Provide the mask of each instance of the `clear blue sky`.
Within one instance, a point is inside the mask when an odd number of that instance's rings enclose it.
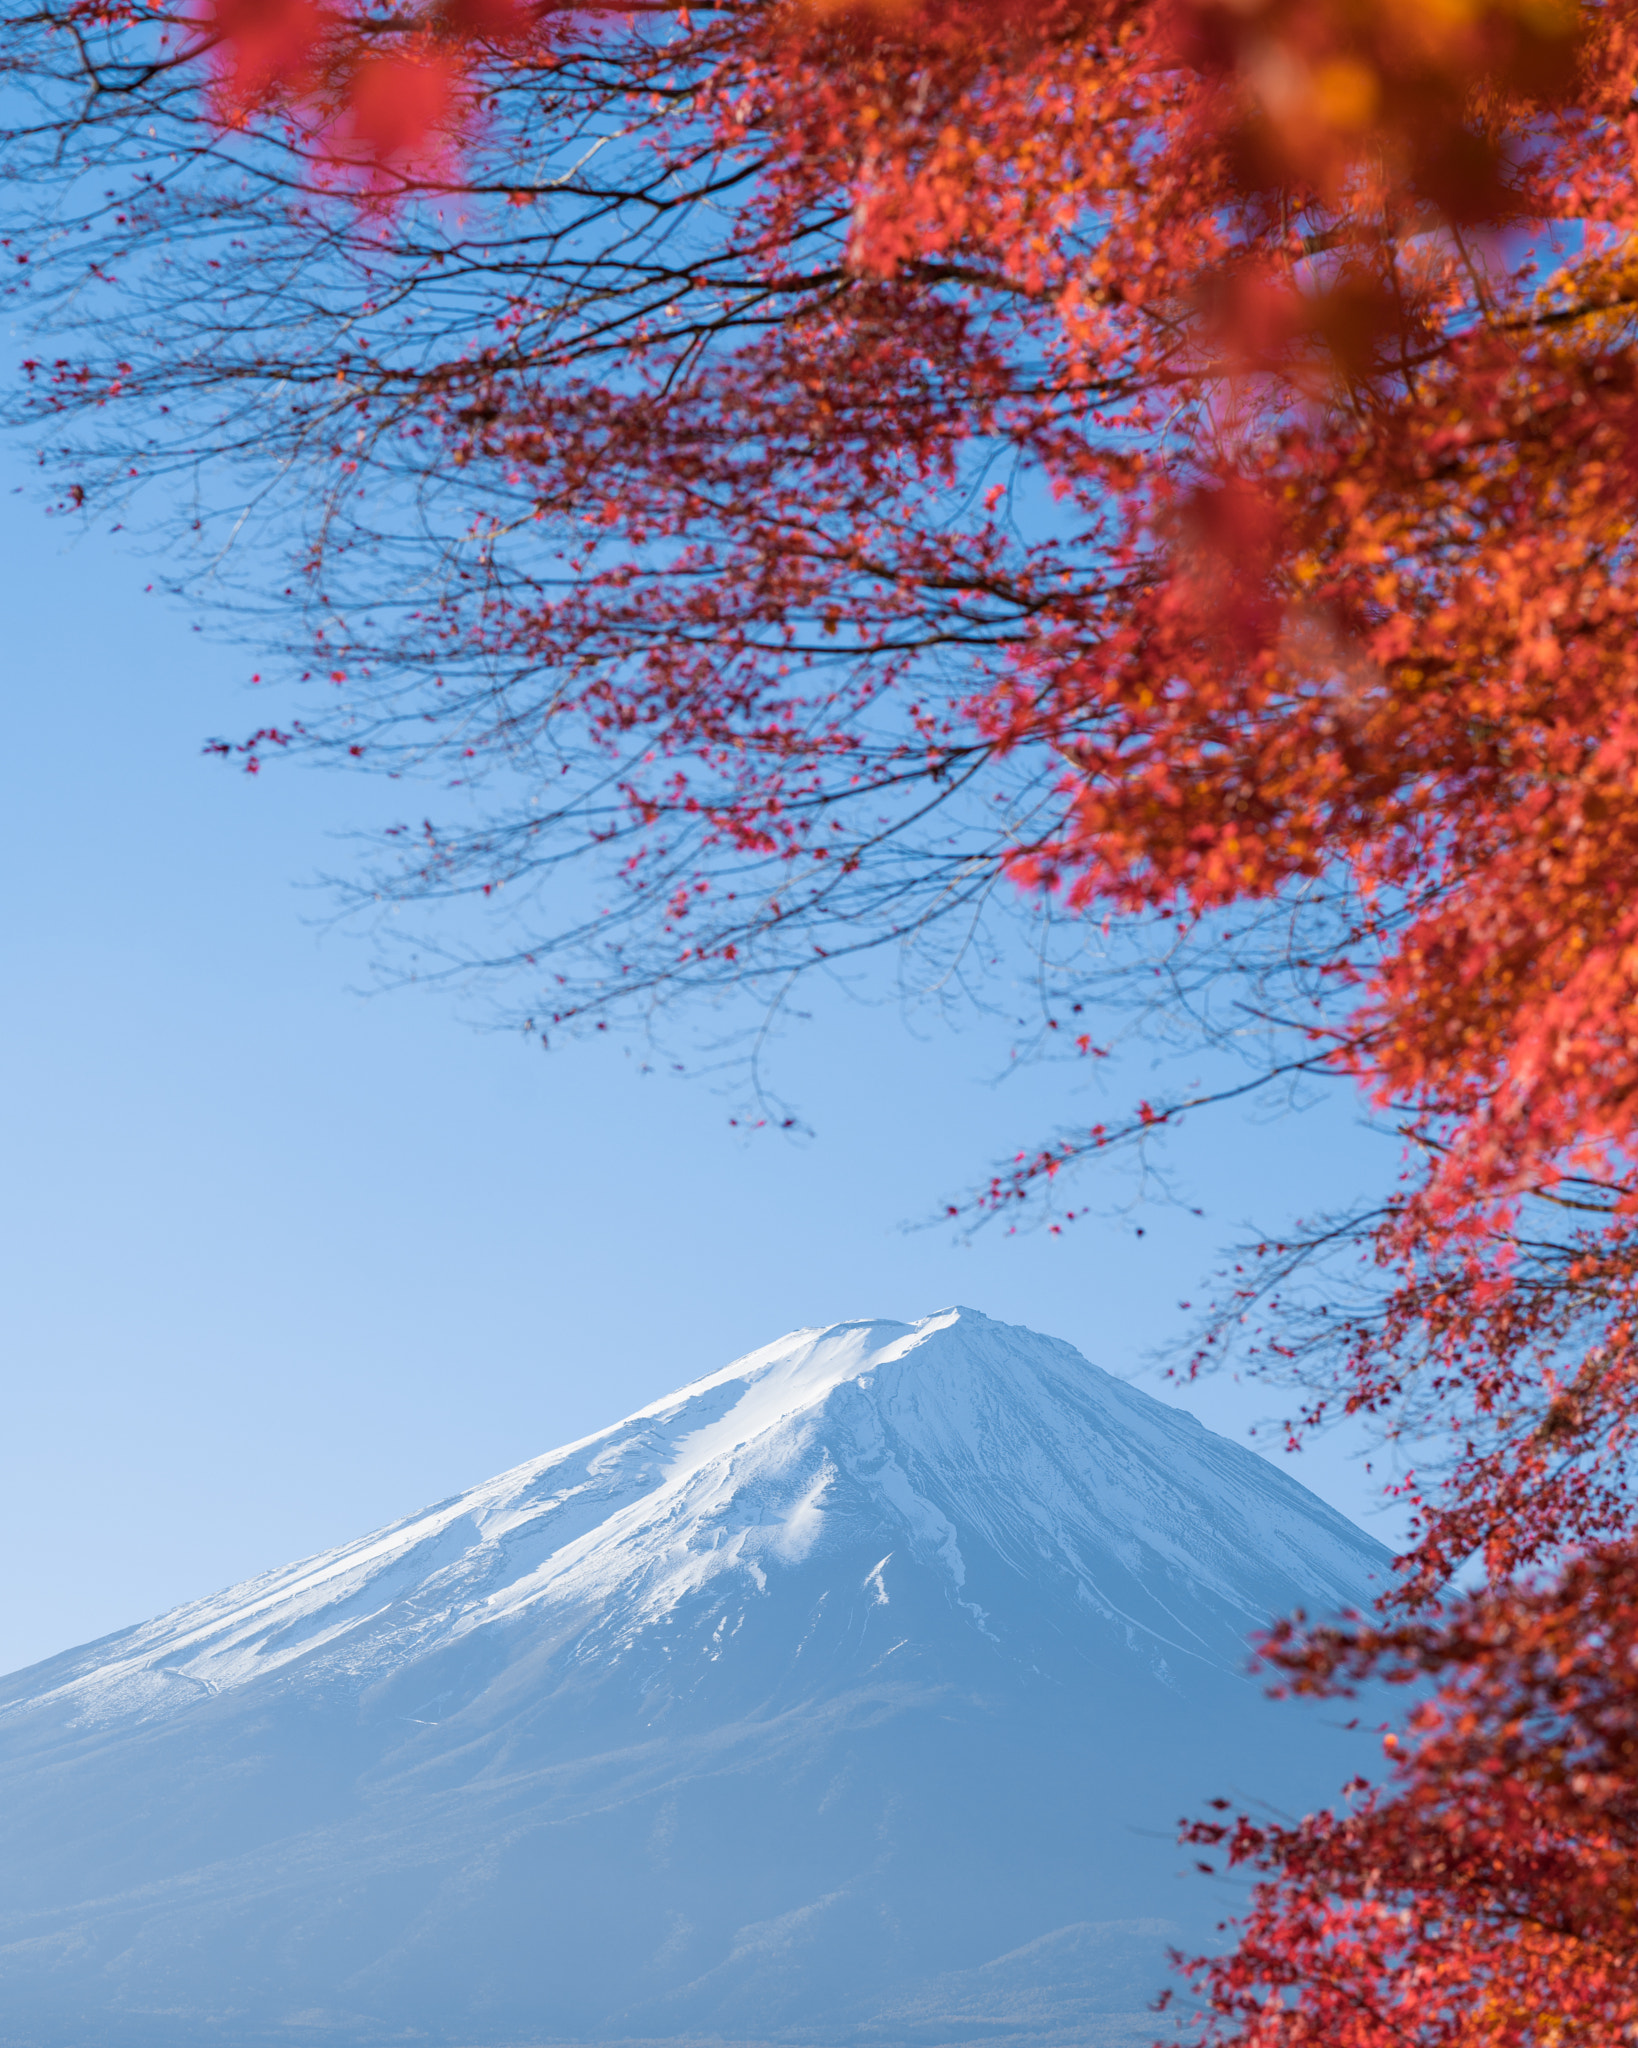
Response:
[[[1044,1074],[992,1086],[992,1040],[912,1037],[893,1012],[841,1008],[788,1043],[780,1073],[818,1133],[812,1142],[740,1134],[708,1086],[649,1076],[607,1044],[552,1053],[471,1029],[443,996],[359,996],[367,962],[357,942],[319,928],[325,900],[302,884],[345,858],[331,836],[381,800],[345,779],[296,772],[252,780],[200,757],[201,738],[256,722],[238,687],[255,658],[208,644],[118,539],[75,537],[7,488],[0,509],[8,597],[1,819],[8,888],[0,1195],[0,1537],[9,1566],[0,1598],[0,1670],[22,1664],[367,1529],[605,1422],[793,1326],[863,1315],[917,1316],[955,1301],[1068,1338],[1108,1369],[1132,1375],[1187,1322],[1177,1310],[1243,1220],[1274,1221],[1390,1166],[1343,1103],[1277,1129],[1225,1120],[1180,1151],[1203,1221],[1166,1207],[1049,1236],[904,1231],[999,1154],[1051,1129],[1056,1081]],[[1350,1513],[1364,1514],[1371,1486],[1342,1444],[1299,1459],[1297,1474]],[[1271,1406],[1268,1395],[1217,1385],[1188,1397],[1207,1422],[1239,1432]]]

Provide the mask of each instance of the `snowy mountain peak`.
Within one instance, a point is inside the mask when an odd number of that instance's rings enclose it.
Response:
[[[1246,1632],[1286,1606],[1357,1602],[1382,1555],[1360,1532],[1273,1466],[1090,1364],[1067,1344],[954,1307],[912,1324],[867,1320],[790,1333],[611,1426],[341,1548],[245,1583],[31,1672],[0,1713],[56,1695],[90,1720],[182,1711],[196,1701],[276,1674],[361,1687],[474,1632],[548,1632],[569,1656],[628,1657],[684,1610],[716,1662],[722,1631],[796,1572],[869,1551],[870,1585],[882,1606],[911,1567],[943,1587],[953,1621],[1037,1669],[1045,1652],[1030,1617],[1064,1597],[1085,1624],[1111,1626],[1173,1681],[1191,1660],[1240,1668]]]
[[[1142,2048],[1169,1938],[1205,1939],[1220,1902],[1179,1884],[1175,1819],[1224,1791],[1302,1811],[1361,1767],[1354,1738],[1268,1701],[1245,1673],[1247,1632],[1278,1612],[1364,1601],[1386,1554],[1278,1469],[1091,1365],[1069,1346],[961,1309],[908,1324],[859,1321],[792,1333],[601,1431],[367,1536],[40,1665],[0,1685],[0,2048],[251,2048],[300,2036],[317,2047],[729,2040],[790,2048],[954,2048],[978,2037],[1017,2048]]]

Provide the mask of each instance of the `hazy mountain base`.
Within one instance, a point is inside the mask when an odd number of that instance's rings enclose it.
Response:
[[[479,2043],[410,2026],[384,2029],[362,2015],[322,2008],[293,2011],[273,2026],[233,2013],[129,2012],[121,2016],[120,2039],[135,2048],[167,2048],[180,2041],[216,2048],[299,2048],[317,2038],[355,2048],[383,2048],[436,2041],[439,2048],[970,2048],[977,2042],[993,2048],[1153,2048],[1176,2033],[1176,2020],[1153,2010],[1153,1989],[1166,1980],[1165,1946],[1150,1930],[1173,1934],[1166,1922],[1142,1921],[1067,1928],[992,1963],[937,1980],[871,2021],[816,2030],[797,2027],[763,2038],[698,2034],[663,2037],[599,2035],[594,2042],[531,2036]],[[1042,1946],[1083,1942],[1098,1939],[1115,1965],[1100,1983],[1043,1989],[1035,1975]],[[8,2048],[55,2048],[65,2037],[91,2045],[102,2038],[100,2018],[88,2011],[64,2033],[19,2032],[0,2021],[0,2041]],[[1131,2009],[1101,2010],[1101,1998],[1114,1990],[1115,1978],[1125,1980]]]
[[[579,1707],[594,1704],[606,1739],[614,1703],[521,1682],[534,1713],[508,1712],[487,1685],[457,1718],[465,1738],[455,1759],[375,1697],[341,1772],[333,1741],[314,1753],[284,1715],[229,1695],[134,1738],[103,1733],[70,1756],[37,1754],[25,1785],[11,1778],[10,1833],[33,1836],[27,1905],[5,1875],[4,2036],[68,2044],[247,2043],[298,2029],[357,2040],[756,2038],[878,2048],[1026,2033],[1048,2043],[1099,2016],[1140,2013],[1167,1976],[1157,1925],[1115,1918],[1124,1901],[1176,1893],[1194,1921],[1216,1901],[1175,1875],[1182,1859],[1160,1817],[1260,1773],[1335,1784],[1343,1761],[1323,1776],[1252,1755],[1267,1703],[1240,1681],[1202,1729],[1188,1702],[1117,1659],[1092,1697],[996,1664],[967,1688],[919,1682],[904,1644],[901,1679],[792,1702],[749,1721],[708,1720],[625,1748],[566,1757]],[[85,1869],[130,1881],[86,1899]],[[875,1624],[830,1602],[839,1636]],[[82,1809],[48,1854],[42,1838],[72,1807]],[[310,1825],[346,1789],[346,1818]],[[913,1611],[917,1574],[905,1572],[895,1597]],[[1066,1904],[1085,1919],[1040,1938]],[[200,1832],[221,1849],[237,1852],[200,1860]]]
[[[475,2039],[405,2027],[382,2031],[352,2015],[321,2008],[295,2012],[274,2026],[226,2013],[215,2018],[159,2012],[123,2014],[119,2038],[133,2048],[167,2048],[182,2041],[195,2048],[309,2048],[314,2039],[345,2043],[350,2048],[413,2048],[413,2044],[436,2044],[436,2048],[816,2048],[878,2048],[969,2048],[980,2042],[996,2048],[1156,2048],[1176,2034],[1174,2023],[1150,2009],[1073,2017],[1065,2012],[1036,2022],[1016,2015],[985,2019],[959,2014],[907,2018],[900,2027],[752,2038],[708,2035],[600,2037],[593,2043],[537,2035]],[[8,2048],[56,2048],[65,2039],[92,2048],[104,2038],[98,2016],[87,2012],[70,2034],[19,2031],[0,2023],[0,2041]]]
[[[1175,1922],[1150,1919],[1070,1925],[977,1967],[947,1973],[884,2009],[875,2021],[859,2028],[860,2042],[889,2039],[920,2042],[1015,2038],[1046,2043],[1079,2035],[1095,2023],[1111,2043],[1124,2037],[1119,2030],[1140,2023],[1147,2040],[1161,2030],[1150,2008],[1158,1989],[1170,1981],[1166,1959],[1183,1932]]]

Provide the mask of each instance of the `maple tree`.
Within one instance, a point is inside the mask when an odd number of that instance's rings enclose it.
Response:
[[[454,5],[404,15],[310,0],[236,0],[213,13],[48,0],[7,20],[16,284],[73,352],[29,365],[31,400],[74,502],[112,503],[127,477],[210,471],[197,522],[209,548],[248,517],[295,543],[286,607],[309,687],[300,716],[220,747],[247,765],[292,750],[456,785],[453,821],[402,830],[366,889],[390,900],[488,899],[508,906],[478,964],[527,974],[535,1029],[592,1022],[656,996],[793,976],[970,921],[1014,895],[1069,925],[1111,917],[1178,972],[1241,979],[1289,1040],[1267,1069],[1348,1075],[1400,1122],[1414,1165],[1390,1203],[1327,1234],[1365,1251],[1379,1280],[1356,1305],[1291,1298],[1317,1242],[1270,1247],[1206,1334],[1210,1357],[1276,1301],[1266,1363],[1303,1381],[1298,1429],[1341,1409],[1447,1451],[1406,1483],[1418,1516],[1393,1620],[1275,1642],[1271,1654],[1304,1686],[1390,1665],[1441,1680],[1388,1786],[1345,1815],[1222,1837],[1267,1876],[1234,1959],[1203,1971],[1218,2039],[1504,2042],[1617,2037],[1633,2024],[1629,1797],[1631,1332],[1638,1256],[1638,722],[1631,506],[1638,458],[1637,17],[1630,5],[1487,0],[1364,9],[1337,0],[780,3],[676,11]],[[1167,1102],[1023,1153],[982,1198],[1001,1210],[1179,1112]],[[590,903],[563,878],[589,852],[602,878]],[[1488,1590],[1453,1601],[1452,1575],[1477,1556]]]
[[[1393,2041],[1464,2044],[1631,2041],[1638,2021],[1638,1561],[1629,1544],[1591,1550],[1549,1587],[1470,1595],[1437,1625],[1277,1635],[1268,1652],[1298,1690],[1333,1690],[1349,1677],[1432,1678],[1440,1690],[1414,1712],[1389,1789],[1354,1786],[1352,1808],[1279,1827],[1241,1819],[1197,1824],[1191,1839],[1235,1863],[1276,1871],[1258,1890],[1233,1954],[1195,1966],[1219,2040],[1366,2048]]]

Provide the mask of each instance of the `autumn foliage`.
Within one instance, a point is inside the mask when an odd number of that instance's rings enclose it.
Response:
[[[1441,1689],[1413,1713],[1386,1788],[1353,1787],[1350,1805],[1282,1828],[1241,1819],[1196,1825],[1190,1838],[1221,1861],[1279,1868],[1279,1883],[1261,1891],[1233,1954],[1199,1970],[1220,2032],[1249,2043],[1326,2044],[1331,2048],[1399,2041],[1475,2044],[1630,2041],[1638,2015],[1638,1567],[1627,1547],[1593,1550],[1547,1591],[1462,1600],[1439,1625],[1275,1635],[1269,1653],[1296,1689],[1332,1689],[1351,1675],[1433,1679]]]
[[[1515,2044],[1630,2039],[1638,2012],[1632,1843],[1638,1544],[1628,1489],[1638,1280],[1638,617],[1631,510],[1638,492],[1638,8],[1541,0],[1047,0],[763,0],[703,10],[529,9],[481,0],[395,15],[311,0],[225,0],[209,14],[49,0],[9,29],[15,190],[47,195],[10,237],[20,292],[74,336],[69,354],[29,365],[32,415],[78,499],[99,506],[131,475],[216,465],[294,556],[279,602],[306,670],[301,712],[219,749],[249,765],[292,749],[457,786],[455,821],[402,828],[368,887],[379,897],[513,906],[470,963],[526,976],[531,1027],[547,1034],[659,996],[793,978],[1018,901],[1254,984],[1284,1070],[1352,1077],[1402,1130],[1411,1165],[1384,1209],[1269,1247],[1230,1286],[1201,1358],[1268,1330],[1260,1361],[1300,1387],[1296,1431],[1346,1410],[1427,1454],[1406,1484],[1418,1521],[1392,1610],[1370,1627],[1275,1638],[1273,1661],[1308,1689],[1385,1670],[1431,1682],[1384,1784],[1334,1816],[1203,1833],[1264,1877],[1232,1958],[1199,1968],[1212,2040]],[[1142,1104],[1129,1123],[1065,1131],[998,1174],[982,1201],[1003,1210],[1179,1106]],[[1362,1251],[1371,1279],[1349,1302],[1300,1292],[1317,1253]],[[587,908],[563,879],[588,850],[603,893]]]

